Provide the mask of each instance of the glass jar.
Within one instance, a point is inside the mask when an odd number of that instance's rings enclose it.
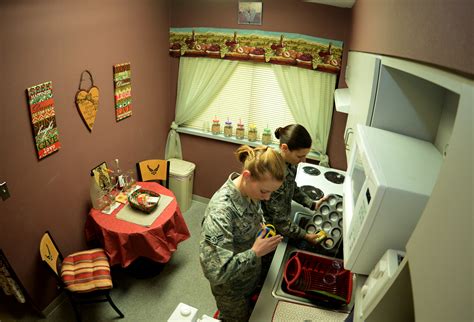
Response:
[[[240,122],[237,126],[236,133],[236,138],[239,139],[244,139],[245,132],[244,125],[241,123]]]
[[[225,122],[224,131],[224,136],[227,137],[231,137],[233,132],[232,122],[231,121],[227,121]]]
[[[248,139],[250,142],[254,142],[257,141],[258,133],[257,134],[257,129],[255,125],[251,125],[249,126],[248,135]]]
[[[269,128],[265,128],[262,135],[262,144],[267,145],[271,144],[272,140],[271,130]]]
[[[215,119],[214,121],[213,119],[213,123],[211,128],[212,134],[216,135],[220,134],[220,125],[219,120]]]

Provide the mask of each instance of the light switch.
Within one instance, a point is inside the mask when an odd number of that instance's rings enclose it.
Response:
[[[8,190],[7,184],[6,182],[2,182],[1,184],[0,182],[0,195],[3,201],[9,198],[10,196],[10,194]]]

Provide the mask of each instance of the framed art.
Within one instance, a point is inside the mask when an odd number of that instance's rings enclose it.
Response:
[[[103,162],[91,170],[91,176],[95,176],[94,177],[100,189],[104,191],[108,189],[106,188],[109,187],[111,183],[111,179],[110,178],[109,173],[106,162]]]
[[[238,24],[262,25],[262,2],[251,2],[239,1],[238,6]]]

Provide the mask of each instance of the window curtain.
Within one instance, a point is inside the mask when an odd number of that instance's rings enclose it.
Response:
[[[168,136],[165,151],[165,159],[174,158],[182,159],[182,152],[180,139],[177,130],[179,126],[193,119],[207,108],[218,93],[226,83],[234,71],[238,63],[235,61],[206,58],[192,58],[180,57],[176,107],[175,119],[172,123]]]
[[[286,66],[276,65],[271,65],[274,71],[286,101],[296,122],[304,126],[308,131],[313,139],[312,148],[320,154],[320,164],[324,166],[329,166],[329,158],[326,153],[333,109],[333,98],[336,79],[336,75]]]

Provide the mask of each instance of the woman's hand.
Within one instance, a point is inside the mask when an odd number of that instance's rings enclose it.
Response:
[[[311,210],[315,210],[314,211],[318,210],[322,203],[329,199],[329,195],[327,195],[325,196],[319,200],[314,202],[311,208]]]
[[[315,245],[319,244],[321,241],[321,235],[316,234],[312,233],[309,233],[305,235],[304,239],[310,243],[310,244]]]
[[[258,257],[261,257],[271,252],[276,249],[276,248],[283,238],[281,235],[277,235],[269,238],[262,238],[263,234],[259,236],[258,236],[255,241],[252,247],[252,249]]]

